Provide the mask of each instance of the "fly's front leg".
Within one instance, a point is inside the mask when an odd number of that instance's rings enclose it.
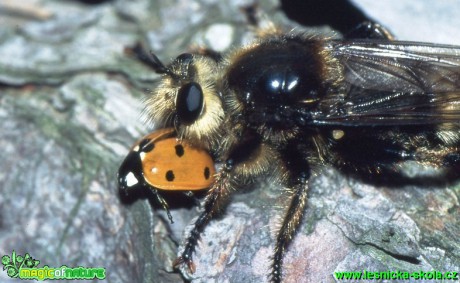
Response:
[[[194,226],[185,242],[185,248],[180,257],[175,261],[174,266],[185,264],[193,274],[195,270],[195,266],[192,259],[192,255],[195,250],[198,240],[206,225],[224,206],[232,189],[238,186],[238,184],[247,184],[255,180],[258,176],[268,174],[279,178],[285,170],[275,165],[282,164],[278,157],[278,153],[269,147],[261,143],[259,139],[249,137],[233,149],[223,167],[216,176],[215,180],[208,193],[204,203],[204,210],[195,222]]]
[[[194,225],[194,226],[185,242],[185,248],[180,257],[176,259],[173,265],[176,267],[180,265],[185,264],[192,273],[194,273],[196,269],[192,259],[192,255],[195,250],[198,240],[205,227],[207,224],[219,210],[228,198],[231,185],[232,173],[234,165],[232,160],[228,160],[219,173],[216,174],[214,182],[208,193],[204,203],[204,211],[199,216]]]

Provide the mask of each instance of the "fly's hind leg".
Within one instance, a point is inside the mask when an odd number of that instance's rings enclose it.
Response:
[[[435,127],[432,133],[425,133],[424,135],[420,135],[419,139],[423,141],[423,144],[416,146],[411,153],[411,159],[421,164],[440,169],[447,175],[458,175],[458,170],[460,167],[460,136],[459,132],[460,128],[456,125],[450,124],[446,124]]]
[[[442,157],[442,159],[441,166],[452,167],[456,167],[456,168],[460,167],[460,148],[455,148],[455,151],[452,151]]]
[[[459,176],[460,160],[460,146],[444,146],[434,149],[427,149],[423,148],[418,150],[414,155],[414,159],[418,162],[428,165],[432,167],[436,167],[443,170],[445,176],[449,177],[450,176],[454,177]]]

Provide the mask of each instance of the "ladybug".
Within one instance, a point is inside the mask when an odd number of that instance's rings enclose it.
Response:
[[[173,128],[164,128],[156,131],[147,135],[135,143],[121,165],[118,172],[118,182],[120,190],[125,191],[133,189],[137,189],[150,188],[160,203],[166,211],[172,224],[173,222],[166,201],[159,195],[158,190],[169,191],[193,191],[206,189],[212,184],[215,172],[215,166],[212,158],[206,151],[192,146],[178,139]]]

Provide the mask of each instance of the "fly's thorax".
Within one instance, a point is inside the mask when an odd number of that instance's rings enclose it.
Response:
[[[246,127],[253,129],[269,140],[280,141],[293,137],[298,130],[308,124],[312,114],[320,109],[323,101],[333,93],[341,79],[341,71],[337,62],[330,56],[324,40],[311,38],[299,35],[277,35],[271,37],[263,38],[254,44],[235,51],[228,56],[224,79],[226,88],[225,105],[231,114],[236,120],[243,121]]]

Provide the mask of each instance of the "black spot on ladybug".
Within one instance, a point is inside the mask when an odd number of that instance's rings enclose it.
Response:
[[[204,176],[206,180],[208,180],[210,176],[210,171],[209,167],[205,167],[204,172]]]
[[[182,157],[184,154],[184,149],[182,145],[179,144],[175,146],[176,155],[179,157]]]
[[[167,181],[171,182],[173,181],[175,177],[173,171],[171,170],[169,170],[167,171],[165,176]]]

